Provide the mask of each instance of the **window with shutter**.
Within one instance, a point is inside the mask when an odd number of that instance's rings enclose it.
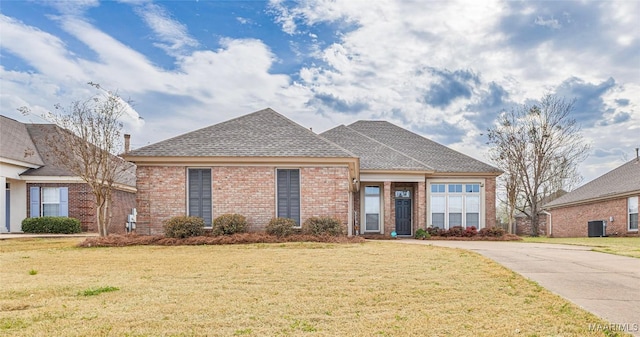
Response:
[[[277,189],[276,193],[277,197],[277,216],[293,219],[299,227],[300,223],[300,171],[297,169],[277,169]]]
[[[210,227],[212,223],[212,188],[211,169],[188,169],[188,215],[204,218],[205,226]]]

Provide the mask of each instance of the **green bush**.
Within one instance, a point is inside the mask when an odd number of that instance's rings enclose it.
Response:
[[[164,232],[164,236],[172,238],[183,238],[201,236],[204,234],[204,219],[199,217],[191,216],[177,216],[169,219],[165,221],[163,226]]]
[[[296,226],[296,222],[294,220],[287,218],[283,218],[279,217],[277,218],[273,218],[266,227],[265,230],[268,234],[273,235],[279,237],[285,237],[293,234],[296,230],[294,227]]]
[[[423,240],[428,239],[432,236],[425,230],[426,229],[421,228],[417,229],[415,235],[415,239],[419,239]]]
[[[44,216],[46,217],[27,218],[22,221],[22,231],[26,233],[45,233],[66,234],[81,233],[81,224],[78,219],[66,217],[58,217]]]
[[[317,235],[315,236],[322,235],[339,236],[343,234],[343,230],[342,225],[339,220],[333,217],[311,217],[304,222],[302,226],[302,231],[304,234]]]
[[[224,214],[219,216],[213,220],[213,226],[212,235],[231,235],[237,233],[241,233],[246,231],[247,222],[245,217],[239,214]]]

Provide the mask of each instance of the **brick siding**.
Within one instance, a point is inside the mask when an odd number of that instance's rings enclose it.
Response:
[[[246,217],[249,231],[261,231],[276,214],[275,175],[277,167],[253,166],[227,166],[225,167],[212,167],[212,180],[213,218],[226,213],[237,213]],[[162,222],[172,217],[186,215],[186,178],[187,166],[139,166],[137,176],[138,195],[137,199],[138,207],[137,232],[141,234],[162,234]],[[347,167],[304,167],[300,169],[301,195],[301,222],[312,216],[335,216],[342,222],[346,232],[348,213],[349,176]]]
[[[84,183],[27,183],[27,192],[32,187],[68,187],[68,213],[70,217],[80,220],[83,232],[97,232],[95,198],[91,191],[90,187]],[[135,193],[118,190],[114,190],[112,197],[112,213],[111,224],[108,231],[114,234],[125,232],[125,224],[127,220],[127,216],[135,206]],[[27,217],[31,217],[30,210],[30,193],[27,193]]]
[[[485,201],[485,228],[496,227],[496,177],[489,177],[485,179]]]
[[[588,236],[588,222],[591,221],[603,220],[607,221],[606,234],[612,236],[638,236],[638,231],[627,231],[628,227],[627,197],[597,202],[569,207],[564,207],[551,210],[551,221],[552,231],[551,236],[556,237],[584,237]],[[610,223],[609,218],[614,216],[614,221]]]

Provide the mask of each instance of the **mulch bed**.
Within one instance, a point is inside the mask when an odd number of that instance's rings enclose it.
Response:
[[[129,235],[110,235],[106,237],[100,237],[88,238],[77,246],[79,247],[116,247],[146,245],[172,246],[187,245],[221,245],[236,244],[269,243],[305,242],[340,243],[364,243],[365,239],[360,237],[299,235],[299,234],[283,237],[279,237],[263,233],[238,233],[240,234],[217,236],[205,236],[191,237],[182,239],[176,238],[170,238],[160,235],[151,236],[131,234]]]
[[[500,237],[486,236],[460,237],[431,236],[428,240],[441,240],[464,241],[520,241],[523,239],[517,235],[511,234],[506,234]]]

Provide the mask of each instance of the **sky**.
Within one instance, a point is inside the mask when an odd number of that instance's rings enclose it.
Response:
[[[589,156],[579,167],[585,183],[634,158],[636,147],[640,147],[640,1],[439,1],[417,0],[200,1],[88,0],[62,1],[5,1],[0,2],[0,114],[22,121],[42,123],[38,116],[53,109],[55,104],[67,106],[73,101],[86,99],[95,93],[87,82],[97,83],[131,101],[131,108],[124,119],[124,131],[131,134],[133,149],[269,107],[317,133],[359,120],[387,120],[482,161],[489,162],[486,131],[501,113],[551,94],[575,102],[572,116],[581,124],[584,138],[592,146]],[[33,112],[25,117],[16,108],[27,106]]]

